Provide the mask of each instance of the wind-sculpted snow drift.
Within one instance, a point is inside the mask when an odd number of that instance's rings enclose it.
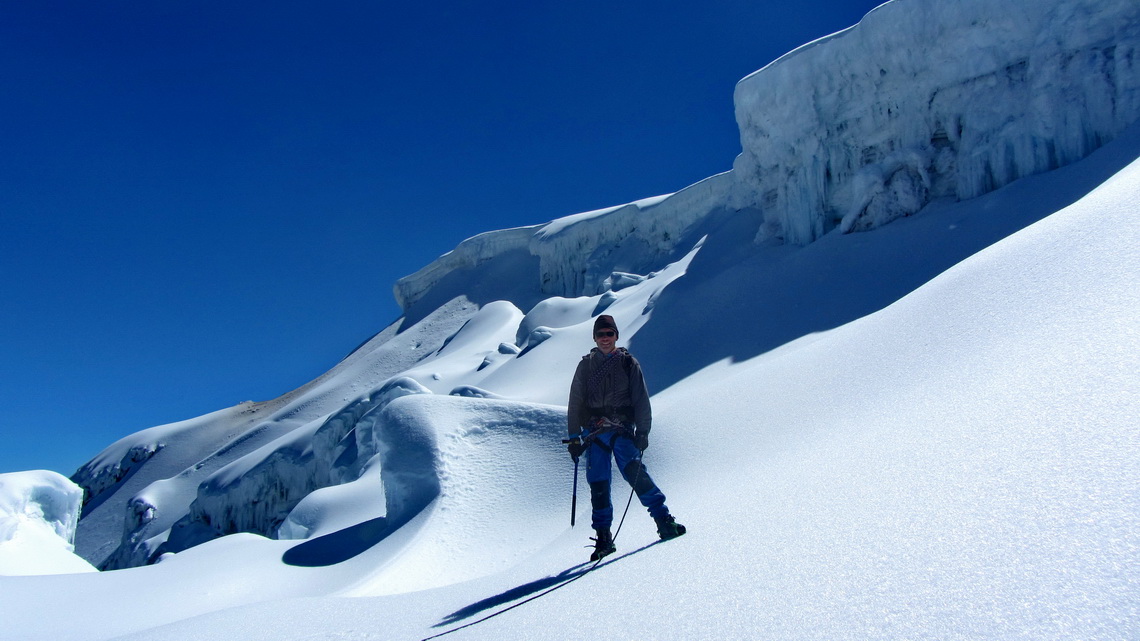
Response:
[[[57,473],[48,471],[34,471],[20,473],[0,474],[0,575],[75,573],[94,571],[94,568],[73,553],[73,544],[83,493],[77,485]]]
[[[669,195],[570,216],[542,225],[480,234],[394,286],[405,316],[312,384],[267,404],[243,406],[179,426],[125,438],[75,475],[88,492],[88,510],[80,524],[80,552],[106,569],[145,564],[231,533],[312,541],[328,533],[332,506],[370,494],[377,505],[361,509],[356,520],[384,519],[384,532],[412,522],[446,490],[439,457],[460,456],[459,441],[440,443],[433,413],[448,403],[484,404],[499,429],[512,434],[533,425],[553,444],[557,412],[549,407],[563,402],[576,355],[588,348],[592,318],[603,310],[617,318],[626,342],[648,326],[663,300],[698,333],[747,321],[725,317],[718,326],[700,316],[702,303],[671,301],[677,280],[707,283],[738,262],[774,273],[756,306],[769,307],[808,288],[827,290],[808,263],[778,262],[793,249],[832,233],[873,229],[935,203],[972,198],[1021,178],[1075,162],[1118,135],[1140,117],[1140,6],[1132,0],[1059,0],[1017,3],[896,0],[875,10],[857,26],[791,52],[737,84],[735,102],[743,149],[731,170]],[[869,311],[840,297],[797,314],[828,319]],[[938,273],[912,273],[881,295],[887,304]],[[972,231],[975,243],[991,243],[1031,220]],[[696,372],[706,361],[673,359],[670,384]],[[675,334],[644,344],[646,359],[665,358]],[[945,249],[950,265],[978,248]],[[747,320],[751,331],[769,332],[769,324]],[[742,281],[733,294],[747,300],[749,281]],[[887,275],[897,268],[884,262],[874,268]],[[729,314],[740,306],[724,303],[717,310]],[[712,259],[700,254],[710,245],[718,248]],[[116,530],[127,512],[126,532]],[[778,279],[796,291],[778,290]]]
[[[216,537],[235,532],[274,533],[301,499],[318,489],[354,480],[360,476],[363,466],[382,448],[402,451],[430,470],[432,461],[412,456],[408,450],[391,443],[392,437],[377,425],[382,411],[390,402],[405,395],[431,393],[412,379],[396,378],[365,396],[349,404],[325,420],[293,431],[217,471],[200,484],[189,513],[174,526],[169,540],[157,549],[156,554],[180,551]],[[400,493],[388,494],[393,502],[407,499]]]

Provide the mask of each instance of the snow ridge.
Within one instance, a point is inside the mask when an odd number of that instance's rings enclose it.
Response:
[[[160,441],[139,444],[133,443],[126,444],[117,460],[108,457],[108,452],[113,452],[112,448],[108,448],[104,455],[97,457],[83,466],[73,475],[71,480],[83,488],[91,496],[98,496],[108,489],[120,483],[163,448],[165,444]]]
[[[539,273],[521,274],[547,295],[574,297],[601,293],[602,281],[614,271],[642,273],[661,267],[690,229],[719,212],[763,212],[754,241],[806,245],[838,227],[844,232],[869,230],[911,214],[938,198],[971,199],[1019,179],[1073,163],[1114,138],[1140,115],[1140,5],[1130,0],[1061,0],[1013,5],[976,0],[952,3],[896,0],[873,10],[856,26],[796,49],[739,82],[733,95],[742,148],[731,170],[673,194],[561,218],[542,226],[480,234],[397,284],[396,299],[406,311],[454,269],[480,263],[508,247],[540,257]]]
[[[470,269],[475,268],[489,260],[512,250],[525,248],[537,225],[513,229],[485,232],[463,241],[455,248],[413,274],[400,279],[394,284],[393,293],[399,305],[406,311],[423,297],[426,292],[448,274],[458,269],[465,268]]]
[[[393,400],[427,393],[556,404],[564,399],[566,372],[550,372],[546,355],[566,353],[588,338],[592,317],[604,310],[618,318],[626,341],[647,324],[664,288],[683,274],[710,231],[719,225],[732,228],[718,237],[722,247],[739,235],[756,245],[808,243],[833,230],[863,231],[915,213],[937,198],[970,198],[1019,178],[1075,161],[1140,117],[1140,6],[1127,0],[1057,0],[1014,7],[974,0],[954,4],[898,0],[873,11],[860,25],[794,51],[738,83],[735,100],[743,150],[732,169],[672,194],[563,218],[545,224],[480,234],[394,285],[403,309],[437,307],[396,332],[380,335],[256,428],[259,439],[231,455],[224,447],[205,471],[194,465],[126,500],[127,530],[111,567],[141,564],[227,534],[249,532],[267,536],[305,536],[312,528],[290,515],[309,496],[324,488],[355,483],[379,462],[385,490],[385,519],[409,518],[441,490],[422,466],[436,466],[431,436],[412,425],[425,414],[396,412],[417,404]],[[105,496],[159,448],[160,441],[130,438],[81,470],[84,484]],[[539,303],[469,301],[462,287],[481,288],[484,280],[521,278],[513,268],[484,272],[493,265],[534,268],[520,275],[545,296]],[[733,259],[747,252],[732,244]]]
[[[383,446],[385,430],[381,419],[385,406],[401,396],[432,393],[411,378],[396,377],[370,393],[352,402],[326,419],[295,430],[222,468],[202,482],[188,514],[174,525],[169,539],[152,553],[149,560],[170,552],[179,552],[217,537],[240,532],[260,533],[268,536],[276,533],[292,511],[306,496],[319,489],[353,481],[360,477],[369,461]]]
[[[540,258],[542,291],[547,295],[572,297],[597,295],[609,290],[613,273],[642,274],[657,270],[675,258],[674,251],[680,247],[687,251],[694,243],[688,235],[695,225],[721,206],[730,192],[733,177],[726,172],[697,183],[677,193],[639,201],[626,205],[563,218],[542,226],[534,235],[529,246],[530,253]]]

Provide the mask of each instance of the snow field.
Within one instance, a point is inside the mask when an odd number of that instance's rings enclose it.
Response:
[[[605,634],[622,638],[769,638],[1126,639],[1136,634],[1138,472],[1136,338],[1136,234],[1124,222],[1140,194],[1140,165],[1134,164],[1086,199],[975,256],[881,312],[736,365],[720,364],[656,396],[657,424],[646,462],[690,534],[654,547],[652,524],[635,504],[618,540],[619,556],[595,571],[535,601],[457,633],[456,638],[487,639],[541,634],[556,639]],[[494,471],[452,468],[451,445],[443,445],[444,479],[480,479],[479,497],[445,490],[461,514],[452,520],[440,501],[414,518],[401,556],[376,546],[331,572],[395,557],[395,561],[342,594],[378,594],[383,573],[415,582],[418,571],[433,581],[435,555],[451,551],[459,558],[475,543],[507,548],[494,532],[465,533],[466,517],[490,509],[481,498],[514,491],[513,465],[533,457],[543,466],[518,468],[549,488],[516,499],[515,513],[491,522],[544,539],[543,547],[484,577],[401,594],[268,602],[206,615],[126,638],[186,639],[238,630],[249,639],[295,638],[418,639],[480,618],[553,585],[581,568],[588,531],[568,529],[563,509],[570,464],[560,448],[538,454],[522,447],[516,462]],[[413,395],[392,404],[437,426],[489,401]],[[599,615],[591,607],[603,593],[628,602]],[[510,441],[527,440],[517,422],[505,427]],[[204,555],[233,536],[180,555]],[[551,517],[549,530],[528,520],[534,513]],[[110,576],[163,570],[166,563]],[[485,457],[459,455],[463,468]],[[453,447],[485,447],[479,437]],[[460,562],[456,579],[474,569]]]
[[[110,572],[0,578],[0,635],[23,639],[419,639],[467,624],[554,587],[531,603],[458,632],[451,638],[1130,639],[1140,636],[1140,467],[1140,378],[1140,242],[1132,219],[1140,204],[1139,90],[1140,13],[1126,0],[1063,0],[1007,6],[973,0],[955,4],[897,0],[872,12],[861,26],[809,44],[739,83],[736,101],[744,151],[733,170],[672,195],[476,237],[396,285],[407,315],[311,384],[270,403],[250,404],[127,437],[99,455],[76,476],[97,494],[80,527],[80,549],[124,567],[163,553],[158,564]],[[565,396],[575,361],[589,346],[593,316],[611,313],[649,375],[656,420],[646,463],[689,535],[657,546],[652,523],[634,501],[613,558],[584,576],[588,527],[568,528],[571,465],[562,446]],[[90,569],[62,564],[79,510],[73,487],[51,476],[15,475],[0,494],[0,569],[19,567],[24,542],[43,544],[27,573]],[[580,481],[578,520],[588,524],[588,489]],[[619,480],[613,498],[620,512],[627,492]],[[1085,160],[1048,174],[1026,177],[1086,156]],[[540,281],[515,284],[530,269]]]

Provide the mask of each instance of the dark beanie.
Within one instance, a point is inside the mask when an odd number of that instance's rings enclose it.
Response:
[[[594,326],[594,333],[597,333],[599,329],[614,329],[615,334],[619,334],[617,326],[612,316],[608,315],[599,315],[595,321]]]

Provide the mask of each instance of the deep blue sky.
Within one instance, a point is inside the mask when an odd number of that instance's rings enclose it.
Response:
[[[391,285],[478,232],[524,225],[672,191],[729,168],[740,148],[731,101],[736,81],[804,42],[852,25],[879,2],[873,0],[529,3],[493,1],[473,3],[275,2],[35,0],[0,5],[0,472],[45,468],[69,474],[111,442],[144,428],[197,416],[247,400],[268,400],[316,378],[362,341],[400,316]]]

